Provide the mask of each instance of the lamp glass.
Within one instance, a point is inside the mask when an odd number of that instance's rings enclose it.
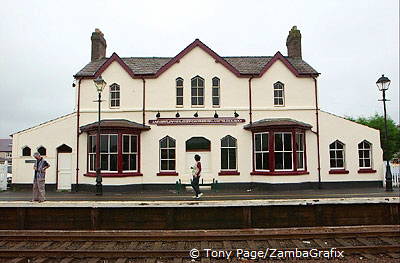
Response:
[[[389,79],[382,74],[382,76],[377,80],[376,84],[379,90],[381,91],[385,90],[386,91],[389,87],[391,82],[390,79]]]
[[[101,93],[105,87],[107,83],[104,80],[100,75],[99,77],[97,77],[94,81],[97,91],[97,92]]]

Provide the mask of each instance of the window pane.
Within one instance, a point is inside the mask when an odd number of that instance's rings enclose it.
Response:
[[[297,167],[298,169],[302,169],[304,168],[303,153],[297,153]]]
[[[338,142],[336,142],[336,148],[339,149],[343,149],[343,144],[342,144]]]
[[[230,149],[228,150],[229,160],[229,166],[228,164],[229,169],[236,169],[236,149]]]
[[[164,160],[161,160],[161,170],[168,170],[168,161]]]
[[[292,169],[292,154],[290,153],[284,153],[284,169]]]
[[[337,167],[344,167],[344,164],[343,160],[339,159],[337,161]]]
[[[135,152],[136,154],[137,150],[137,136],[131,136],[131,147],[130,151],[133,152]]]
[[[136,154],[131,154],[130,157],[130,170],[134,170],[138,169],[135,167],[137,167],[136,160]]]
[[[111,135],[110,138],[110,152],[115,153],[117,152],[117,143],[118,135]]]
[[[284,136],[284,149],[287,151],[291,151],[292,149],[292,134],[289,134],[285,133]]]
[[[89,170],[92,171],[94,170],[93,161],[93,155],[91,155],[93,154],[89,155]]]
[[[183,98],[181,97],[177,97],[176,100],[176,105],[183,105]]]
[[[263,169],[262,164],[262,153],[256,153],[256,157],[255,159],[256,163],[255,165],[257,170],[261,170]]]
[[[198,78],[198,87],[204,87],[204,80],[200,78]]]
[[[283,169],[283,153],[279,152],[277,153],[276,151],[275,156],[275,168],[276,170],[280,170]]]
[[[101,170],[108,170],[108,154],[101,154]]]
[[[166,148],[167,146],[167,138],[166,137],[160,140],[160,148]]]
[[[120,102],[119,99],[115,102],[115,106],[118,107],[120,106]]]
[[[191,100],[192,105],[197,105],[197,98],[196,97],[192,97]]]
[[[335,149],[335,143],[331,143],[329,147],[331,149]]]
[[[175,160],[171,160],[167,163],[169,164],[168,170],[175,170]]]
[[[255,134],[255,150],[257,151],[261,151],[261,134]]]
[[[168,140],[169,146],[170,148],[174,148],[175,146],[175,140],[171,138],[169,138],[169,142]]]
[[[183,86],[183,80],[181,79],[177,79],[176,82],[176,86]]]
[[[370,158],[370,151],[368,150],[364,150],[364,158]]]
[[[263,153],[263,169],[265,170],[269,170],[269,153]]]
[[[183,88],[177,88],[177,96],[183,96]]]
[[[213,78],[212,81],[212,85],[215,86],[219,86],[219,79],[217,78]]]
[[[191,81],[191,86],[193,87],[197,87],[197,79],[195,78],[194,77]]]
[[[198,96],[203,96],[204,94],[204,88],[198,88]]]
[[[213,97],[212,99],[213,105],[219,105],[219,97]]]
[[[280,133],[276,133],[275,136],[275,150],[280,151],[284,150],[283,149],[282,140],[282,134]]]
[[[168,159],[168,150],[164,149],[162,149],[161,152],[161,159]]]
[[[212,88],[212,96],[219,96],[219,88]]]
[[[359,159],[359,167],[365,167],[364,164],[363,159]]]
[[[371,160],[370,159],[366,159],[364,160],[365,164],[365,167],[371,167]]]
[[[334,159],[330,159],[330,167],[335,168],[336,167],[336,163]]]
[[[204,98],[203,97],[199,97],[198,100],[198,105],[204,105]]]
[[[264,133],[261,135],[262,139],[262,151],[268,151],[269,146],[268,145],[268,134],[266,133]]]
[[[191,95],[193,96],[197,96],[198,92],[197,94],[198,89],[196,88],[192,88],[191,91]]]
[[[222,148],[221,151],[221,169],[228,169],[228,149],[224,148]]]
[[[221,141],[221,147],[228,147],[229,145],[229,137],[224,137]]]
[[[169,155],[168,158],[171,159],[175,159],[175,150],[173,149],[169,149],[171,150],[168,150]]]
[[[128,154],[124,154],[123,157],[123,170],[127,171],[128,169],[129,171],[129,156]]]
[[[100,146],[100,150],[103,154],[104,151],[105,153],[108,152],[108,135],[101,135],[100,138],[101,139]]]
[[[336,158],[341,159],[343,159],[343,151],[339,150],[337,151],[336,152]]]
[[[110,171],[117,171],[117,154],[111,154],[110,157]]]
[[[275,98],[274,101],[274,105],[280,105],[279,100],[280,99]]]
[[[232,137],[229,136],[228,139],[228,145],[231,147],[236,147],[236,139]]]
[[[129,152],[129,136],[124,135],[123,138],[123,152]]]

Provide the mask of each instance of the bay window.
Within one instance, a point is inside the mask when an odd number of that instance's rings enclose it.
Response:
[[[293,164],[293,159],[292,138],[292,133],[288,132],[276,132],[278,133],[274,133],[275,139],[274,137],[275,165],[275,170],[277,171],[292,170]]]

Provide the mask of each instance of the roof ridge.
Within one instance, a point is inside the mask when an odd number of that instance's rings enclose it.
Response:
[[[223,58],[271,58],[274,56],[220,56]]]

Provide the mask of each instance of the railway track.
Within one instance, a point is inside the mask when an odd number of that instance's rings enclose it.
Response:
[[[397,262],[400,257],[400,226],[396,225],[388,226],[362,226],[262,229],[206,230],[133,231],[24,231],[0,231],[0,262],[12,262],[16,263],[29,262],[47,263],[52,262],[100,262],[104,263],[149,262],[191,262],[190,251],[194,249],[197,251],[194,255],[199,262],[231,262],[247,260],[251,262],[257,259],[262,262],[269,260],[293,258],[294,253],[310,256],[310,251],[329,251],[334,252],[343,251],[341,259],[356,261],[362,259],[379,262]],[[252,258],[250,251],[260,251],[264,253],[262,257]],[[317,260],[324,261],[328,258],[320,255]],[[275,254],[285,251],[289,254]]]

